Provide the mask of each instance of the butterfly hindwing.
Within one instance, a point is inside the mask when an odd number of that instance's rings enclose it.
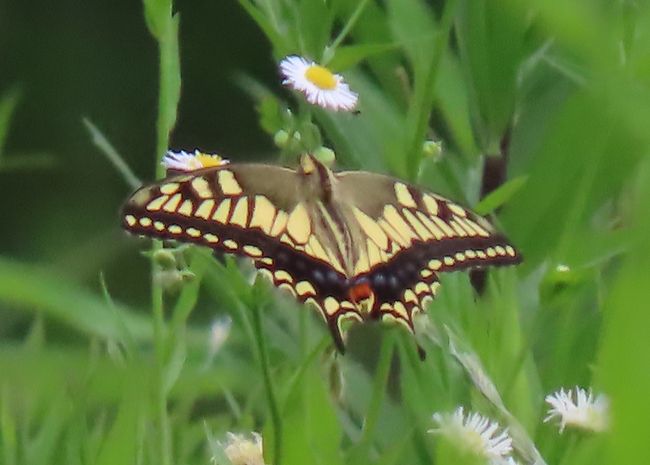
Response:
[[[323,260],[317,259],[287,244],[280,243],[274,253],[272,258],[254,259],[255,267],[276,286],[289,292],[301,302],[305,302],[316,307],[327,323],[334,340],[340,352],[344,352],[341,324],[345,319],[353,319],[361,321],[362,317],[356,306],[352,303],[349,297],[346,277]]]
[[[413,314],[423,308],[427,300],[435,296],[439,285],[437,277],[438,273],[491,265],[504,265],[517,263],[522,259],[504,236],[496,232],[483,218],[453,202],[438,195],[424,192],[413,186],[391,177],[365,172],[343,172],[337,174],[341,198],[347,198],[354,217],[367,239],[366,243],[360,243],[362,261],[368,260],[369,264],[357,279],[368,279],[376,295],[370,312],[375,318],[395,319],[413,330]]]

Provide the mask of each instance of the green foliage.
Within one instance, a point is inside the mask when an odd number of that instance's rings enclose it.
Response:
[[[648,463],[650,388],[647,289],[650,278],[649,100],[650,78],[650,9],[640,2],[465,0],[430,2],[418,0],[357,1],[239,0],[238,4],[265,36],[276,60],[288,54],[304,55],[339,71],[360,97],[359,114],[335,113],[308,106],[298,94],[276,93],[278,83],[240,72],[236,80],[252,99],[263,130],[280,149],[278,159],[289,162],[301,150],[332,147],[342,167],[392,173],[475,207],[493,219],[525,254],[522,267],[489,271],[480,296],[465,273],[441,276],[442,288],[418,328],[418,341],[428,356],[421,362],[411,337],[400,329],[370,324],[351,328],[346,357],[333,354],[325,327],[315,315],[253,277],[249,265],[230,259],[218,262],[208,251],[188,246],[172,250],[163,266],[153,258],[161,243],[138,259],[152,270],[137,269],[138,287],[151,292],[145,301],[120,291],[119,276],[104,273],[88,258],[94,279],[90,286],[63,264],[29,264],[0,255],[0,462],[4,464],[191,464],[224,463],[225,432],[263,433],[265,461],[270,465],[364,465],[484,463],[431,432],[433,412],[449,412],[460,406],[483,413],[509,429],[518,463],[564,464]],[[158,46],[158,109],[151,165],[161,177],[160,157],[167,151],[181,95],[179,20],[170,0],[143,0],[142,25]],[[611,427],[604,433],[586,433],[570,428],[561,436],[555,424],[544,423],[546,394],[578,385],[606,393],[611,401]],[[23,89],[15,87],[0,96],[0,168],[7,168],[5,150]],[[83,120],[94,142],[132,187],[139,183],[125,159],[89,120]],[[486,160],[501,162],[506,178],[487,196],[481,192]],[[440,161],[423,158],[424,140],[443,141]],[[217,340],[223,327],[209,325],[218,314],[234,320],[225,342]],[[109,240],[91,244],[120,259]],[[25,211],[35,223],[41,221],[43,210]],[[75,225],[71,209],[60,225]],[[56,235],[43,225],[44,241]],[[27,157],[22,174],[35,168]],[[194,6],[186,1],[180,15]]]
[[[6,142],[7,134],[8,134],[12,116],[20,99],[20,90],[14,87],[4,93],[0,99],[0,160],[4,154],[4,149]]]

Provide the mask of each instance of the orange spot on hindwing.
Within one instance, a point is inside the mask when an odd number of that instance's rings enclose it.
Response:
[[[359,303],[368,299],[369,299],[373,296],[373,292],[371,287],[368,281],[362,281],[353,285],[349,290],[349,296],[351,300],[355,303]]]

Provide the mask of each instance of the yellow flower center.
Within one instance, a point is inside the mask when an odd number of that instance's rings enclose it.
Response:
[[[473,453],[479,456],[484,455],[486,450],[486,446],[484,438],[476,431],[469,430],[465,432],[464,440],[466,448]]]
[[[221,166],[224,161],[220,156],[216,155],[205,154],[201,153],[196,156],[195,158],[204,168],[211,167]]]
[[[330,90],[334,89],[336,87],[337,83],[336,79],[332,72],[326,68],[318,65],[310,65],[305,72],[305,77],[312,83],[321,89]]]

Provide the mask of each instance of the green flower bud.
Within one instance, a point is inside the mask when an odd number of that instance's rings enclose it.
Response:
[[[315,150],[313,154],[318,160],[327,166],[332,166],[336,160],[336,156],[335,152],[331,149],[323,146],[321,146]]]
[[[182,270],[178,273],[180,274],[180,279],[184,282],[190,282],[195,280],[196,276],[194,273],[188,270]]]
[[[443,152],[442,143],[443,142],[439,141],[428,140],[423,143],[422,152],[425,157],[429,157],[434,159],[434,161],[438,161],[441,157]]]
[[[280,130],[275,133],[273,138],[274,142],[275,145],[280,148],[285,148],[287,145],[289,141],[289,136],[286,130]]]
[[[166,270],[176,268],[176,259],[173,253],[168,249],[161,249],[155,251],[153,255],[153,261],[157,264],[162,268]]]
[[[183,282],[181,274],[176,268],[171,270],[161,270],[155,273],[154,278],[161,286],[166,292],[174,293],[179,291],[182,286],[182,282]]]

